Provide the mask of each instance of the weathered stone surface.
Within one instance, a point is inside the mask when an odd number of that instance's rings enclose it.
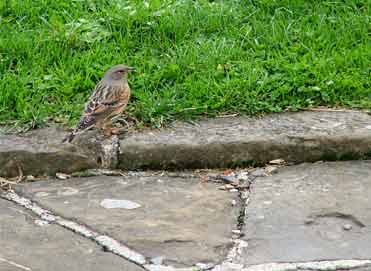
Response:
[[[197,126],[181,124],[171,129],[134,134],[124,137],[121,141],[121,150],[119,167],[123,169],[148,168],[198,168],[236,166],[248,163],[265,163],[273,159],[281,158],[290,162],[296,162],[324,160],[345,160],[365,158],[371,156],[371,116],[365,113],[343,112],[300,112],[269,115],[261,118],[250,118],[246,117],[210,119],[205,121],[201,121]]]
[[[207,168],[240,166],[251,163],[265,163],[271,160],[280,158],[286,161],[298,163],[303,161],[363,159],[371,156],[371,116],[365,113],[345,112],[300,112],[269,115],[261,118],[252,118],[244,117],[211,119],[199,122],[197,126],[183,123],[177,124],[172,129],[156,130],[123,135],[119,143],[118,137],[106,138],[96,131],[89,131],[77,137],[72,144],[61,144],[61,140],[68,133],[61,128],[51,127],[37,130],[21,135],[8,135],[0,134],[0,176],[15,176],[19,173],[17,164],[21,167],[25,174],[39,175],[44,174],[53,174],[59,171],[67,173],[88,168],[96,167],[130,169],[149,168],[159,169],[168,168]]]
[[[119,150],[119,141],[118,136],[115,135],[111,137],[104,136],[99,130],[91,130],[83,133],[79,135],[74,139],[73,144],[68,145],[71,146],[78,147],[81,152],[93,158],[97,165],[102,168],[109,168],[113,169],[117,167],[118,162]]]
[[[236,228],[239,206],[232,207],[231,201],[237,199],[237,194],[218,190],[216,185],[208,183],[202,183],[200,179],[194,178],[157,176],[149,177],[138,177],[105,177],[73,178],[66,181],[47,181],[27,184],[19,188],[21,193],[56,213],[68,218],[81,222],[98,231],[109,235],[149,258],[160,259],[165,264],[169,264],[173,266],[188,266],[201,262],[220,262],[226,255],[231,244],[231,231]],[[107,199],[124,200],[141,205],[133,209],[119,208],[106,208]]]
[[[72,271],[88,270],[95,271],[100,271],[104,270],[111,271],[123,270],[132,271],[144,271],[144,269],[133,264],[120,257],[102,251],[101,248],[92,242],[58,226],[54,225],[50,225],[39,226],[37,223],[37,217],[21,208],[7,201],[0,199],[0,242],[1,246],[0,251],[0,271],[20,271],[24,270],[35,271],[63,271],[67,270]]]
[[[19,167],[24,175],[32,175],[53,174],[57,172],[72,172],[92,167],[96,167],[96,162],[89,157],[78,150],[78,148],[69,144],[61,144],[64,134],[62,131],[53,127],[33,131],[22,135],[8,135],[0,134],[0,176],[15,176],[19,175]]]
[[[277,174],[269,177],[258,177],[251,188],[250,202],[246,211],[246,224],[244,228],[245,235],[244,240],[248,242],[248,247],[244,249],[239,262],[247,265],[274,262],[301,262],[327,260],[358,259],[369,259],[371,254],[371,214],[370,210],[371,202],[371,161],[354,161],[352,162],[335,162],[308,164],[281,168]],[[351,230],[344,230],[344,225],[351,225]]]
[[[11,134],[0,134],[0,176],[19,176],[19,167],[24,175],[52,175],[58,172],[70,173],[90,168],[104,167],[105,168],[114,168],[117,164],[119,146],[118,137],[106,138],[97,131],[89,131],[77,137],[73,144],[67,143],[62,143],[63,138],[68,134],[61,127],[53,126],[33,131],[21,135]]]

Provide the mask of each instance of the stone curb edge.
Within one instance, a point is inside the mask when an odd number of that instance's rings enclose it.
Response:
[[[161,131],[155,130],[124,135],[119,140],[116,136],[109,139],[102,139],[98,133],[93,131],[85,133],[73,144],[62,145],[60,142],[67,132],[49,127],[47,132],[41,130],[37,136],[27,134],[20,137],[15,137],[11,135],[0,135],[0,176],[19,176],[19,168],[23,169],[23,174],[38,175],[42,173],[51,174],[58,172],[70,173],[76,171],[98,167],[127,170],[148,169],[174,169],[240,167],[265,164],[271,160],[280,158],[290,163],[325,161],[371,159],[371,115],[361,112],[304,112],[274,114],[261,117],[243,117],[211,119],[201,121],[195,125],[182,123]]]

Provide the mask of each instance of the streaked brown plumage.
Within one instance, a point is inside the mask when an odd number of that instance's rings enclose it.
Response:
[[[121,64],[113,67],[108,70],[100,82],[96,86],[85,107],[85,109],[79,122],[73,132],[70,133],[63,141],[71,142],[76,135],[94,127],[102,129],[106,132],[109,130],[112,118],[122,113],[128,102],[130,97],[130,90],[127,79],[128,72],[135,69]]]

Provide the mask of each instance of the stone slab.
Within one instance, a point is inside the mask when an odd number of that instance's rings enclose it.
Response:
[[[239,206],[232,207],[232,200],[238,201],[238,194],[219,190],[216,185],[209,183],[203,183],[199,178],[189,177],[169,177],[165,175],[147,176],[135,175],[133,176],[113,177],[103,176],[84,178],[73,178],[66,181],[53,180],[27,184],[18,188],[18,192],[62,216],[85,224],[102,233],[107,234],[147,257],[152,258],[154,263],[160,263],[179,267],[190,266],[200,262],[217,263],[223,260],[231,245],[232,230],[236,228],[239,211]]]
[[[123,138],[120,143],[121,149],[119,160],[119,167],[123,169],[150,168],[207,168],[239,166],[254,163],[261,164],[280,157],[287,161],[296,163],[308,161],[329,160],[350,160],[371,157],[371,117],[368,113],[352,112],[305,112],[273,114],[262,117],[241,117],[208,119],[200,122],[195,125],[180,123],[171,129],[152,131],[130,135]]]
[[[52,126],[30,131],[23,134],[0,134],[0,176],[12,177],[20,175],[20,168],[23,175],[53,175],[58,172],[70,173],[87,169],[103,167],[104,168],[115,168],[117,164],[119,145],[118,136],[106,137],[98,131],[87,131],[75,139],[72,144],[68,143],[62,143],[62,141],[68,133],[61,127],[52,124]]]
[[[370,259],[371,251],[371,161],[351,161],[349,162],[333,162],[309,164],[280,168],[279,172],[273,176],[257,178],[251,188],[250,202],[247,207],[244,231],[245,235],[244,240],[248,242],[248,247],[244,249],[239,262],[246,265],[276,262],[301,262],[327,260],[362,259]]]
[[[0,270],[3,271],[63,271],[67,270],[72,271],[78,271],[82,270],[97,271],[105,270],[110,271],[124,270],[129,271],[144,271],[144,269],[127,261],[122,258],[112,254],[103,252],[102,249],[93,242],[60,227],[52,224],[41,226],[37,223],[39,218],[14,204],[0,198]]]
[[[89,168],[97,167],[97,163],[76,147],[71,145],[60,144],[65,134],[61,128],[51,127],[42,129],[33,131],[23,134],[0,134],[0,176],[17,176],[20,174],[19,169],[26,175],[33,175],[54,174],[57,172],[72,172]]]

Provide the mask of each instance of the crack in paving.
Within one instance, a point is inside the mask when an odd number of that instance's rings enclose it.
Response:
[[[244,226],[245,226],[246,208],[249,203],[250,195],[250,191],[248,190],[242,190],[244,191],[239,191],[239,198],[241,205],[240,213],[238,219],[237,224],[237,228],[238,234],[237,238],[233,239],[233,245],[229,252],[225,261],[223,262],[231,262],[235,261],[237,257],[241,255],[243,248],[247,247],[248,246],[247,242],[241,239]]]
[[[323,218],[330,217],[339,218],[351,221],[352,222],[356,225],[362,228],[366,227],[367,226],[363,223],[357,218],[353,215],[349,214],[345,214],[340,212],[332,212],[323,214],[315,215],[316,218]]]
[[[243,180],[249,184],[247,186],[237,187],[238,191],[239,189],[238,195],[240,203],[240,212],[237,221],[237,229],[235,238],[232,239],[233,245],[228,253],[225,261],[221,265],[228,263],[232,263],[237,261],[237,260],[242,254],[244,248],[248,247],[248,243],[244,240],[240,239],[243,237],[243,230],[245,226],[245,220],[247,216],[247,206],[249,205],[251,192],[250,188],[257,176],[263,177],[267,176],[264,168],[258,168],[254,170],[260,173],[256,176],[248,172],[248,179],[242,177],[242,181]],[[241,172],[236,175],[240,175],[240,177],[236,177],[241,179]],[[217,266],[212,270],[217,270]]]

